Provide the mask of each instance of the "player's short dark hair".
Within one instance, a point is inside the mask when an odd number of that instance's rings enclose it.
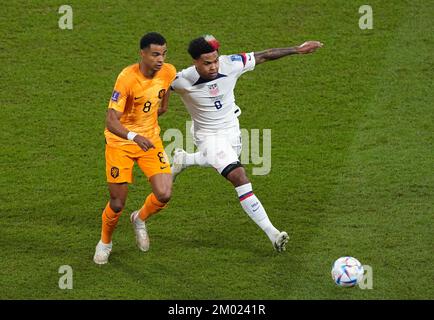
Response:
[[[218,51],[219,46],[219,42],[211,35],[206,35],[192,40],[189,45],[188,50],[189,53],[193,59],[197,59],[203,54],[209,53],[214,51]]]
[[[166,39],[160,34],[156,32],[149,32],[142,37],[140,41],[140,49],[143,49],[149,47],[151,44],[162,45],[166,44]]]

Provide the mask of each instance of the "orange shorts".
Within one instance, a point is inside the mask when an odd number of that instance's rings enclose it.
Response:
[[[153,145],[156,147],[145,152],[137,145],[128,145],[120,147],[116,147],[106,144],[105,156],[106,158],[106,170],[107,182],[112,183],[132,183],[133,179],[133,170],[134,162],[136,162],[148,179],[155,174],[164,173],[171,174],[170,165],[169,161],[162,144],[161,140]]]

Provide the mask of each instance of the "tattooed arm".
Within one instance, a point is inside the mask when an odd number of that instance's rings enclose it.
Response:
[[[322,47],[322,43],[318,41],[308,41],[297,47],[278,48],[274,48],[265,50],[264,51],[254,52],[255,59],[256,65],[268,61],[278,59],[282,57],[294,54],[305,54],[314,52],[318,48]]]

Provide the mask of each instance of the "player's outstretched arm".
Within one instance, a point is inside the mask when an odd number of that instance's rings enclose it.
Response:
[[[109,108],[107,112],[106,121],[106,126],[109,131],[114,134],[120,137],[125,139],[129,139],[128,134],[132,133],[126,129],[122,124],[120,120],[122,113],[116,110]],[[154,145],[146,138],[140,135],[135,134],[132,140],[137,143],[142,150],[146,151],[151,148],[154,148]]]
[[[255,60],[256,65],[267,61],[274,60],[278,59],[282,57],[294,54],[306,54],[311,53],[315,51],[324,45],[318,41],[307,41],[300,45],[301,46],[282,48],[273,48],[258,52],[254,52]]]

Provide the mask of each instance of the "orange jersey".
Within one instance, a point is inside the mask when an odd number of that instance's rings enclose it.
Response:
[[[152,79],[146,78],[139,69],[139,64],[137,63],[123,69],[117,79],[111,99],[108,107],[123,113],[120,119],[121,124],[127,129],[145,137],[153,143],[159,141],[160,128],[158,122],[158,112],[162,99],[169,88],[176,75],[176,70],[174,66],[170,64],[164,63],[161,69],[156,73]],[[105,135],[107,144],[113,146],[137,145],[132,141],[124,139],[110,132],[105,127]]]

